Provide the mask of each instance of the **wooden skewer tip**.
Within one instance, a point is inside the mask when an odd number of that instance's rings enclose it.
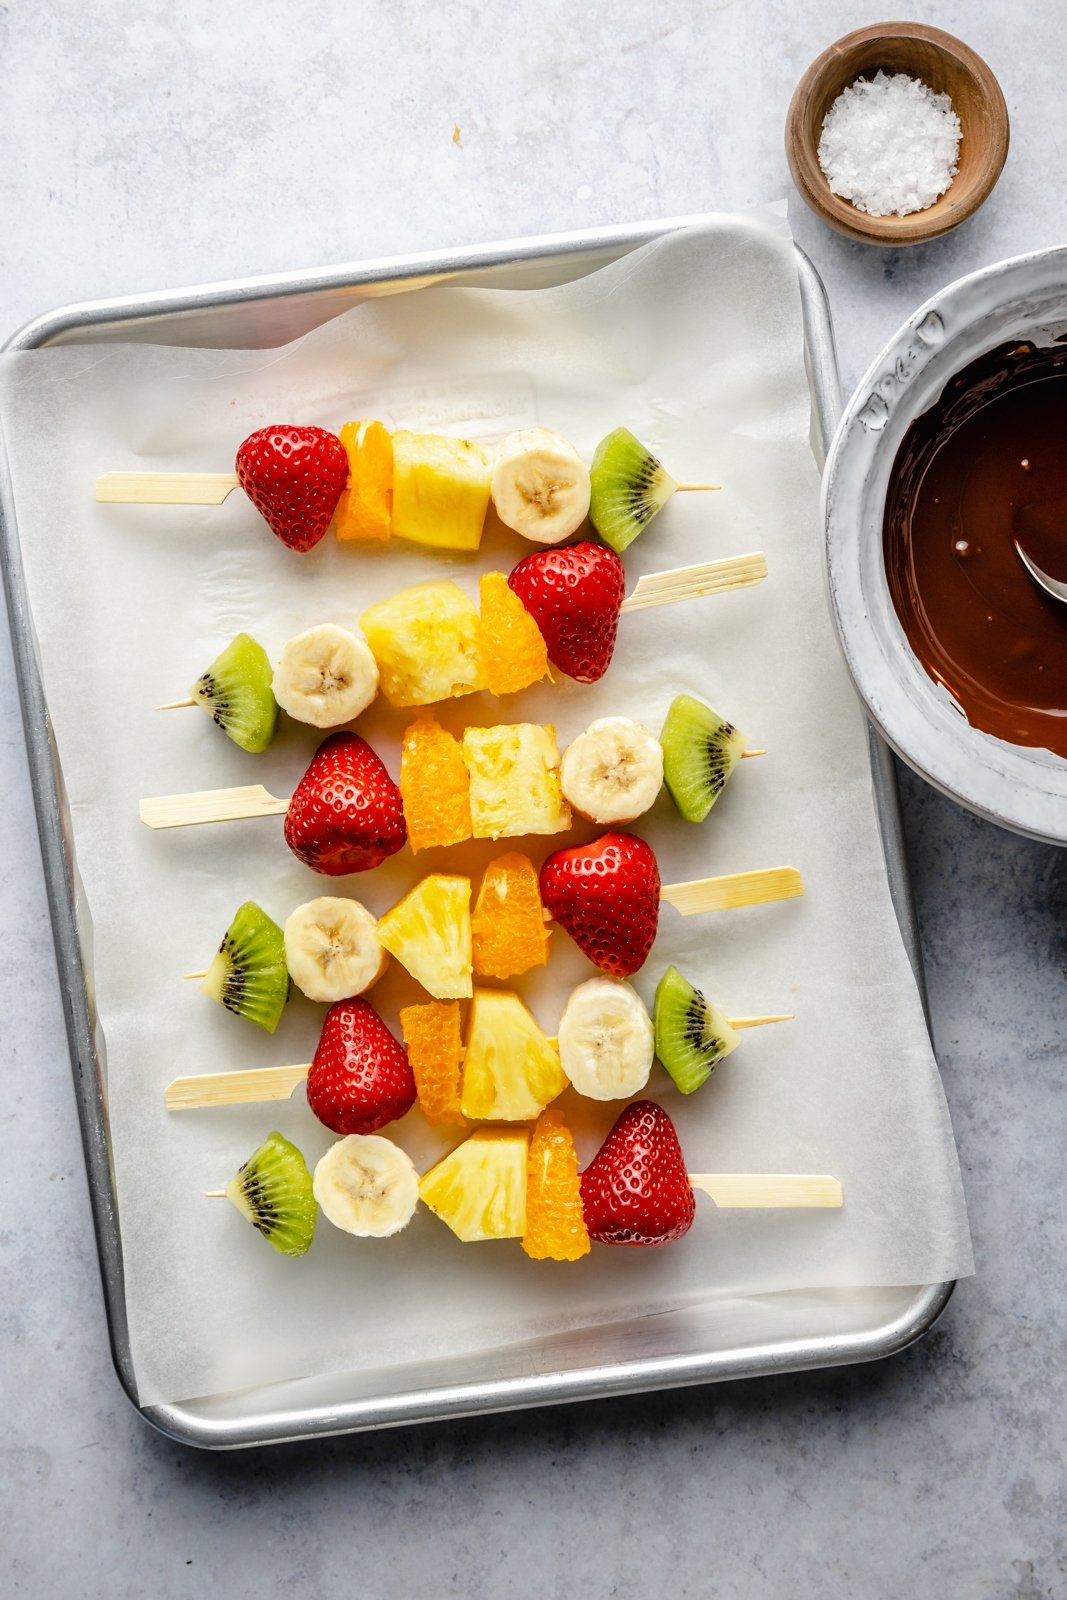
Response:
[[[762,1015],[747,1017],[727,1018],[728,1024],[736,1030],[740,1030],[779,1023],[789,1020],[795,1020],[795,1014],[785,1014]]]

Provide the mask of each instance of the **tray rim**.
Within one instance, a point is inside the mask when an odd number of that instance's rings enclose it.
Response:
[[[137,1412],[162,1434],[186,1445],[223,1450],[695,1384],[863,1362],[896,1354],[929,1331],[948,1304],[954,1282],[918,1286],[902,1313],[859,1333],[829,1335],[671,1358],[656,1357],[428,1389],[418,1388],[326,1407],[265,1408],[240,1422],[211,1420],[191,1401],[140,1405],[126,1315],[120,1228],[114,1187],[106,1101],[78,931],[79,886],[59,763],[37,666],[6,454],[0,438],[0,553],[18,687],[112,1355],[119,1383]],[[473,271],[565,261],[584,253],[623,254],[677,229],[707,223],[715,214],[692,215],[373,259],[369,261],[72,303],[33,318],[7,338],[0,352],[39,349],[65,337],[105,329],[294,297],[301,299],[413,278],[438,280]],[[821,466],[842,407],[832,322],[824,285],[806,254],[794,244],[802,303],[806,361],[813,402],[813,445]],[[890,890],[925,1009],[926,995],[891,752],[876,730],[869,726],[872,775]]]

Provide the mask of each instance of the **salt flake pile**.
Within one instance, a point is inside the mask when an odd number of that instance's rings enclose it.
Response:
[[[948,94],[937,94],[920,81],[903,74],[888,75],[880,70],[872,80],[860,79],[845,89],[832,105],[824,121],[818,151],[819,163],[833,192],[851,201],[858,209],[872,215],[906,215],[928,208],[947,190],[957,171],[961,126]]]

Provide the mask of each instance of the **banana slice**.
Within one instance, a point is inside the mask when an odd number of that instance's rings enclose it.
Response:
[[[577,530],[588,514],[590,502],[590,472],[573,446],[555,432],[542,428],[531,428],[509,434],[496,449],[491,484],[491,495],[499,520],[529,540],[543,544],[556,544]]]
[[[637,992],[624,980],[601,976],[585,981],[572,992],[558,1026],[558,1046],[561,1066],[577,1092],[597,1101],[627,1098],[645,1087],[654,1058],[654,1028],[648,1013]]]
[[[313,1194],[327,1219],[338,1228],[359,1237],[386,1238],[401,1231],[413,1217],[418,1201],[418,1173],[406,1153],[383,1135],[348,1135],[333,1145],[317,1163],[313,1177]]]
[[[284,926],[285,959],[291,978],[308,998],[329,1003],[360,994],[373,985],[384,971],[389,956],[378,941],[376,918],[357,900],[335,897],[321,897],[296,907]]]
[[[333,728],[352,720],[372,702],[378,692],[379,678],[377,663],[364,637],[330,622],[310,629],[288,640],[275,669],[272,688],[276,701],[291,717],[319,728]]]
[[[575,811],[597,824],[630,822],[651,808],[662,786],[664,769],[662,745],[642,724],[626,718],[612,717],[596,720],[566,748],[561,759],[560,776],[561,790]]]

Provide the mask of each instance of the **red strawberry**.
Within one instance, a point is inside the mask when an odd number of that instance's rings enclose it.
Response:
[[[337,436],[316,426],[272,425],[250,435],[240,446],[236,458],[236,472],[241,486],[279,539],[294,551],[307,552],[324,537],[349,476],[349,461],[344,447]]]
[[[612,658],[625,586],[624,568],[619,556],[606,546],[585,542],[537,551],[520,561],[510,575],[508,583],[533,617],[543,635],[551,663],[574,680],[587,683],[601,679]]]
[[[328,1010],[307,1080],[307,1097],[310,1108],[323,1124],[338,1134],[370,1134],[407,1113],[416,1100],[416,1087],[408,1056],[370,1004],[360,997],[336,1001]]]
[[[558,850],[545,859],[540,875],[540,891],[545,906],[589,959],[605,973],[628,978],[644,964],[654,941],[659,920],[660,878],[654,852],[644,840],[627,833],[607,832],[591,843]]]
[[[683,1236],[691,1227],[695,1214],[695,1199],[674,1125],[668,1115],[652,1101],[636,1101],[624,1110],[580,1180],[585,1221],[591,1238],[606,1244],[659,1247]]]
[[[407,837],[401,795],[382,762],[364,739],[351,732],[338,732],[327,738],[320,746],[290,800],[284,827],[285,842],[303,862],[317,872],[333,876],[369,870],[403,847]]]

